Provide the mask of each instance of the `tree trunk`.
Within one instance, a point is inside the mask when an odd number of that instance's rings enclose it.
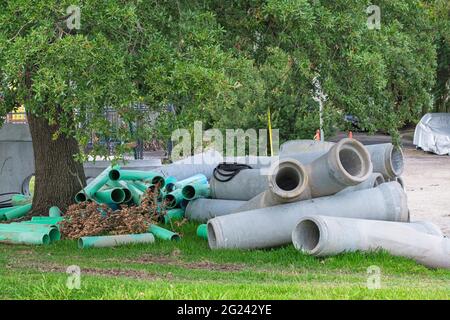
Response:
[[[53,140],[53,133],[57,130],[57,126],[50,126],[47,120],[43,118],[33,116],[31,113],[27,113],[28,122],[32,139],[34,153],[35,173],[35,187],[33,199],[33,206],[32,215],[48,215],[48,209],[52,206],[57,206],[64,212],[73,201],[75,194],[82,189],[81,183],[85,187],[86,181],[83,165],[74,160],[74,155],[79,152],[79,147],[77,141],[73,138],[60,135],[57,140]]]

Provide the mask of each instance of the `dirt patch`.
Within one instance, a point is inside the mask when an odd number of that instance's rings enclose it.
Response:
[[[418,220],[428,220],[439,226],[445,235],[450,236],[450,156],[439,156],[412,149],[404,149],[405,161],[405,169],[403,174],[411,217],[411,221]]]
[[[125,260],[130,263],[147,264],[162,264],[166,265],[177,266],[189,269],[197,269],[219,271],[240,271],[244,269],[245,265],[235,264],[228,264],[230,263],[223,264],[212,262],[206,260],[197,262],[185,262],[178,259],[173,256],[162,256],[148,255],[144,255],[134,259]]]

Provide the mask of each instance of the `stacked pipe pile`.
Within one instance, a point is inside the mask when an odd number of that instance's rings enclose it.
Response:
[[[190,202],[186,209],[186,218],[207,224],[206,233],[204,224],[198,228],[198,236],[207,237],[211,249],[229,248],[248,249],[271,248],[293,243],[298,250],[317,256],[333,255],[348,251],[367,251],[383,249],[395,255],[411,258],[429,267],[450,268],[450,240],[444,237],[438,227],[429,222],[410,222],[407,200],[401,177],[403,169],[403,155],[401,150],[389,143],[365,146],[353,139],[344,139],[336,143],[328,143],[308,153],[303,144],[296,149],[295,140],[276,158],[265,157],[259,158],[241,157],[242,165],[221,165],[215,169],[210,180],[210,199],[198,199]],[[269,165],[262,165],[268,158]]]
[[[6,223],[8,224],[0,224],[0,242],[14,244],[46,245],[54,242],[60,240],[61,236],[59,228],[59,224],[63,219],[60,215],[59,207],[52,207],[49,211],[49,216],[41,217],[34,217],[29,221]],[[11,211],[5,213],[7,216],[7,220],[11,219],[15,219],[28,213],[31,209],[31,204],[28,204],[25,211],[24,205],[19,205],[15,208],[14,206]],[[21,212],[20,216],[17,212]],[[13,214],[15,218],[11,218]]]
[[[207,177],[202,174],[196,174],[190,177],[180,180],[172,176],[164,177],[161,173],[152,171],[123,170],[118,166],[111,166],[106,169],[96,178],[89,182],[87,186],[76,195],[75,199],[76,203],[94,202],[100,205],[106,205],[114,210],[121,210],[122,206],[131,207],[140,207],[145,208],[144,213],[153,216],[156,212],[156,221],[168,225],[184,219],[186,206],[191,200],[210,196],[210,189]],[[79,248],[111,246],[130,243],[150,243],[155,240],[143,234],[131,234],[122,236],[103,236],[81,237],[78,241]],[[157,238],[165,240],[180,240],[180,235],[159,226],[154,223],[150,223],[148,233]]]

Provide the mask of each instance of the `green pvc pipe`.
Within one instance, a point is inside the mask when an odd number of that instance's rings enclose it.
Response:
[[[170,176],[165,178],[165,190],[168,192],[170,192],[174,190],[175,188],[175,184],[177,181],[177,180],[174,176]]]
[[[108,167],[102,172],[85,187],[84,189],[77,193],[75,197],[75,201],[78,203],[86,201],[90,198],[93,198],[94,194],[98,191],[107,183],[109,179],[109,175],[110,171],[120,169],[120,166],[116,165],[114,167],[110,166]]]
[[[208,240],[207,225],[208,224],[203,224],[199,225],[196,232],[197,236],[203,239]]]
[[[202,174],[197,174],[195,175],[190,177],[179,181],[175,183],[175,189],[181,189],[185,186],[191,184],[195,184],[200,183],[207,184],[208,182],[208,180],[206,176]]]
[[[169,224],[170,222],[182,220],[184,219],[184,210],[182,209],[170,209],[172,210],[168,210],[166,214],[164,216],[164,222],[165,224]]]
[[[164,177],[158,173],[150,171],[128,170],[124,170],[114,169],[109,172],[109,180],[143,180],[151,182],[153,184],[158,184],[158,182],[162,188],[165,183]]]
[[[167,208],[172,209],[178,206],[183,199],[182,191],[181,189],[177,189],[167,194],[163,197],[163,201],[165,204]]]
[[[150,233],[145,233],[141,234],[118,235],[108,236],[101,236],[83,237],[78,240],[78,246],[80,249],[97,247],[95,248],[104,247],[113,247],[122,245],[142,243],[154,243],[155,239],[154,235]]]
[[[133,181],[133,183],[139,190],[143,192],[147,192],[147,191],[151,185],[152,184],[147,184],[143,182],[139,181]]]
[[[122,188],[113,188],[109,189],[103,189],[99,191],[97,191],[94,195],[94,199],[98,202],[108,204],[114,203],[117,204],[122,203],[125,199],[126,195]]]
[[[32,197],[21,194],[16,194],[11,197],[11,202],[13,206],[20,206],[24,205],[29,204],[32,202]]]
[[[8,231],[0,230],[0,242],[6,243],[17,244],[40,245],[46,245],[50,243],[50,239],[49,235],[43,232],[26,232]]]
[[[62,212],[61,211],[57,206],[52,206],[49,210],[49,217],[61,217]]]
[[[205,197],[209,197],[210,195],[210,186],[209,184],[197,183],[193,183],[195,184],[190,184],[183,187],[182,192],[183,198],[187,200],[193,200],[199,198]]]
[[[143,192],[136,187],[133,182],[128,182],[127,184],[128,188],[131,193],[132,199],[133,201],[136,205],[140,205],[142,200],[143,194]]]
[[[59,222],[63,221],[65,219],[62,217],[39,217],[35,216],[37,217],[32,217],[31,222],[31,223],[42,224],[46,224],[51,225],[58,226]]]
[[[128,202],[132,201],[132,194],[127,185],[126,182],[122,181],[117,181],[108,180],[106,184],[107,186],[111,187],[115,187],[120,188],[124,191],[125,195],[125,199],[124,199],[123,203],[130,203]]]
[[[6,232],[29,233],[42,233],[47,234],[49,238],[49,242],[52,242],[60,240],[61,236],[60,232],[56,226],[48,224],[35,223],[31,221],[26,222],[6,224],[0,224],[0,232]]]
[[[26,204],[26,205],[14,207],[14,209],[6,212],[4,212],[4,215],[6,220],[10,220],[20,218],[24,216],[29,212],[30,212],[32,208],[32,204]]]
[[[180,240],[180,236],[178,234],[171,231],[163,228],[153,224],[151,226],[150,224],[149,232],[153,234],[156,238],[164,240],[178,241]]]

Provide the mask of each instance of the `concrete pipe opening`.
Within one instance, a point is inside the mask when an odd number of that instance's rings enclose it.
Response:
[[[303,251],[307,253],[312,253],[317,250],[320,240],[321,234],[320,229],[317,223],[313,220],[308,218],[302,220],[296,227],[293,232],[292,240],[296,248]]]
[[[299,173],[294,167],[282,167],[284,168],[280,168],[276,174],[275,178],[275,182],[277,186],[281,189],[285,191],[291,191],[298,187],[302,182],[303,178]]]
[[[210,248],[213,249],[213,248],[217,248],[217,240],[215,230],[212,224],[213,223],[209,223],[208,222],[207,227],[208,243]]]
[[[401,175],[403,171],[404,165],[403,154],[401,149],[393,146],[390,152],[390,163],[391,169],[394,175],[397,176]]]
[[[351,139],[342,139],[336,146],[336,152],[334,156],[337,161],[337,166],[346,180],[352,184],[360,183],[366,180],[372,172],[373,168],[368,150],[358,141]]]
[[[380,174],[376,174],[376,176],[374,180],[373,181],[373,186],[374,188],[384,183],[385,183],[385,181],[384,177]]]
[[[294,159],[284,159],[278,163],[269,179],[269,184],[274,194],[284,199],[294,199],[300,197],[307,187],[308,182],[308,178],[307,173],[305,167],[301,163]]]

